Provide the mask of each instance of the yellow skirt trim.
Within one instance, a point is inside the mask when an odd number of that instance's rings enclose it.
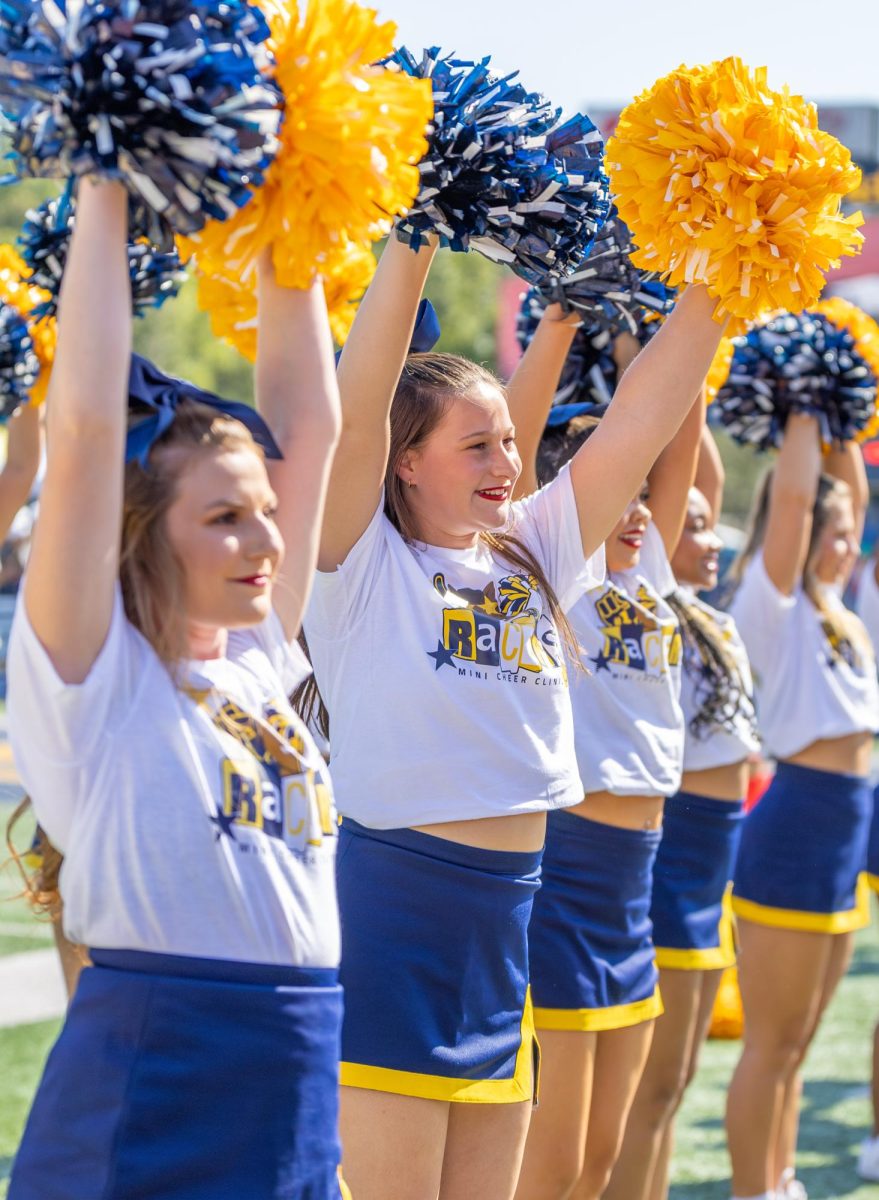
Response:
[[[879,876],[868,872],[866,874],[866,880],[869,888],[874,892],[879,893]]]
[[[721,918],[718,927],[719,946],[698,949],[694,948],[687,949],[656,947],[656,962],[659,969],[690,970],[709,970],[724,969],[735,965],[737,953],[734,930],[734,922],[731,898],[731,887],[728,887],[723,897]]]
[[[849,910],[832,913],[819,913],[768,907],[732,894],[732,908],[736,916],[754,923],[777,928],[837,934],[851,932],[865,927],[870,924],[869,891],[866,873],[862,873],[858,879],[855,907]]]
[[[515,1062],[514,1075],[508,1079],[468,1080],[346,1062],[340,1064],[340,1086],[359,1088],[415,1097],[460,1103],[506,1104],[532,1100],[537,1086],[535,1063],[534,1013],[529,991],[526,996],[526,1002],[520,1029],[521,1039]]]
[[[658,987],[650,997],[628,1004],[591,1009],[556,1009],[535,1007],[534,1012],[535,1025],[538,1030],[561,1031],[598,1032],[636,1025],[657,1018],[664,1011]]]

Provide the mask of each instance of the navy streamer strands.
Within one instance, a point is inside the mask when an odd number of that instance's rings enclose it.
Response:
[[[593,410],[596,405],[610,403],[617,380],[617,369],[612,355],[613,337],[609,328],[583,324],[577,329],[563,369],[547,422],[551,426],[562,424],[574,417]],[[536,331],[547,303],[537,289],[532,288],[524,295],[517,319],[517,337],[522,350],[526,350]]]
[[[132,354],[129,378],[129,408],[134,411],[144,410],[144,419],[131,427],[127,436],[125,461],[138,461],[142,467],[147,468],[149,453],[153,445],[173,423],[179,403],[185,399],[207,405],[243,423],[268,458],[280,460],[283,456],[268,426],[256,410],[243,403],[223,400],[187,381],[165,375],[149,360],[137,354]]]
[[[851,440],[874,417],[878,380],[865,359],[856,351],[854,338],[847,329],[838,327],[820,313],[806,311],[797,315],[783,314],[733,339],[734,354],[726,383],[719,389],[714,406],[716,418],[736,441],[762,451],[779,445],[789,413],[810,413],[819,419],[822,440],[827,444]]]
[[[48,291],[51,298],[34,309],[36,317],[55,314],[75,218],[75,202],[68,188],[63,195],[27,212],[19,243],[23,259],[30,271],[27,281]],[[143,316],[147,309],[160,307],[168,298],[176,296],[186,277],[173,237],[162,234],[162,242],[157,245],[150,238],[148,229],[138,229],[132,221],[128,254],[134,315]]]
[[[609,218],[598,233],[586,259],[569,275],[562,277],[550,277],[540,285],[540,293],[546,303],[558,302],[566,313],[577,312],[586,324],[599,330],[609,329],[614,333],[626,331],[643,340],[645,318],[666,316],[674,306],[676,291],[661,282],[658,274],[645,272],[633,265],[630,255],[633,247],[630,231],[612,206]]]
[[[122,179],[131,193],[182,233],[199,230],[208,216],[224,219],[246,202],[276,153],[282,101],[279,90],[266,75],[272,63],[264,44],[269,28],[260,11],[239,0],[87,0],[65,9],[62,0],[2,0],[0,7],[0,106],[11,125],[13,174],[5,182],[26,176],[65,178],[93,174]]]
[[[26,321],[12,305],[0,302],[0,421],[5,421],[21,404],[26,402],[40,371],[40,365]]]
[[[476,250],[495,261],[504,262],[530,283],[570,272],[583,258],[609,212],[608,180],[602,169],[603,141],[589,117],[580,114],[559,125],[559,113],[542,94],[531,93],[514,80],[517,73],[501,78],[490,72],[488,57],[477,63],[442,56],[437,48],[425,50],[420,62],[404,47],[388,59],[410,75],[432,79],[435,109],[428,152],[420,164],[421,190],[411,210],[397,221],[397,236],[417,249],[431,232],[440,235],[441,243],[456,251]]]

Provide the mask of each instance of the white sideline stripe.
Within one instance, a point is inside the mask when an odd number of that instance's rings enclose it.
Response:
[[[66,993],[60,964],[56,950],[52,948],[9,955],[0,958],[0,1027],[8,1027],[44,1021],[62,1016],[66,1008]]]

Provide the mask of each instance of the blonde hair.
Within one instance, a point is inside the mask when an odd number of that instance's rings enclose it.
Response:
[[[206,405],[189,399],[180,401],[173,422],[151,449],[146,469],[136,461],[126,464],[119,576],[126,617],[150,643],[162,661],[170,665],[186,657],[187,649],[183,586],[183,566],[170,543],[165,518],[178,493],[178,485],[193,454],[219,450],[250,449],[262,458],[262,451],[244,425]],[[143,415],[134,413],[133,424]]]

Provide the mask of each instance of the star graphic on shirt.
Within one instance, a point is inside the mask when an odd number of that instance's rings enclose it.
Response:
[[[499,606],[493,598],[486,596],[483,604],[481,607],[484,612],[488,615],[499,615],[500,611]]]
[[[595,664],[596,673],[606,669],[610,673],[610,664],[613,660],[602,651],[597,656],[590,656],[589,662],[590,661]]]
[[[441,641],[438,641],[437,650],[433,652],[427,652],[429,657],[435,659],[435,670],[438,671],[442,665],[454,665],[454,655],[453,651],[443,645]]]
[[[226,814],[218,811],[215,815],[209,818],[210,822],[215,826],[215,841],[219,841],[224,834],[228,836],[231,840],[236,841],[233,825],[234,827],[235,816],[231,814]]]

